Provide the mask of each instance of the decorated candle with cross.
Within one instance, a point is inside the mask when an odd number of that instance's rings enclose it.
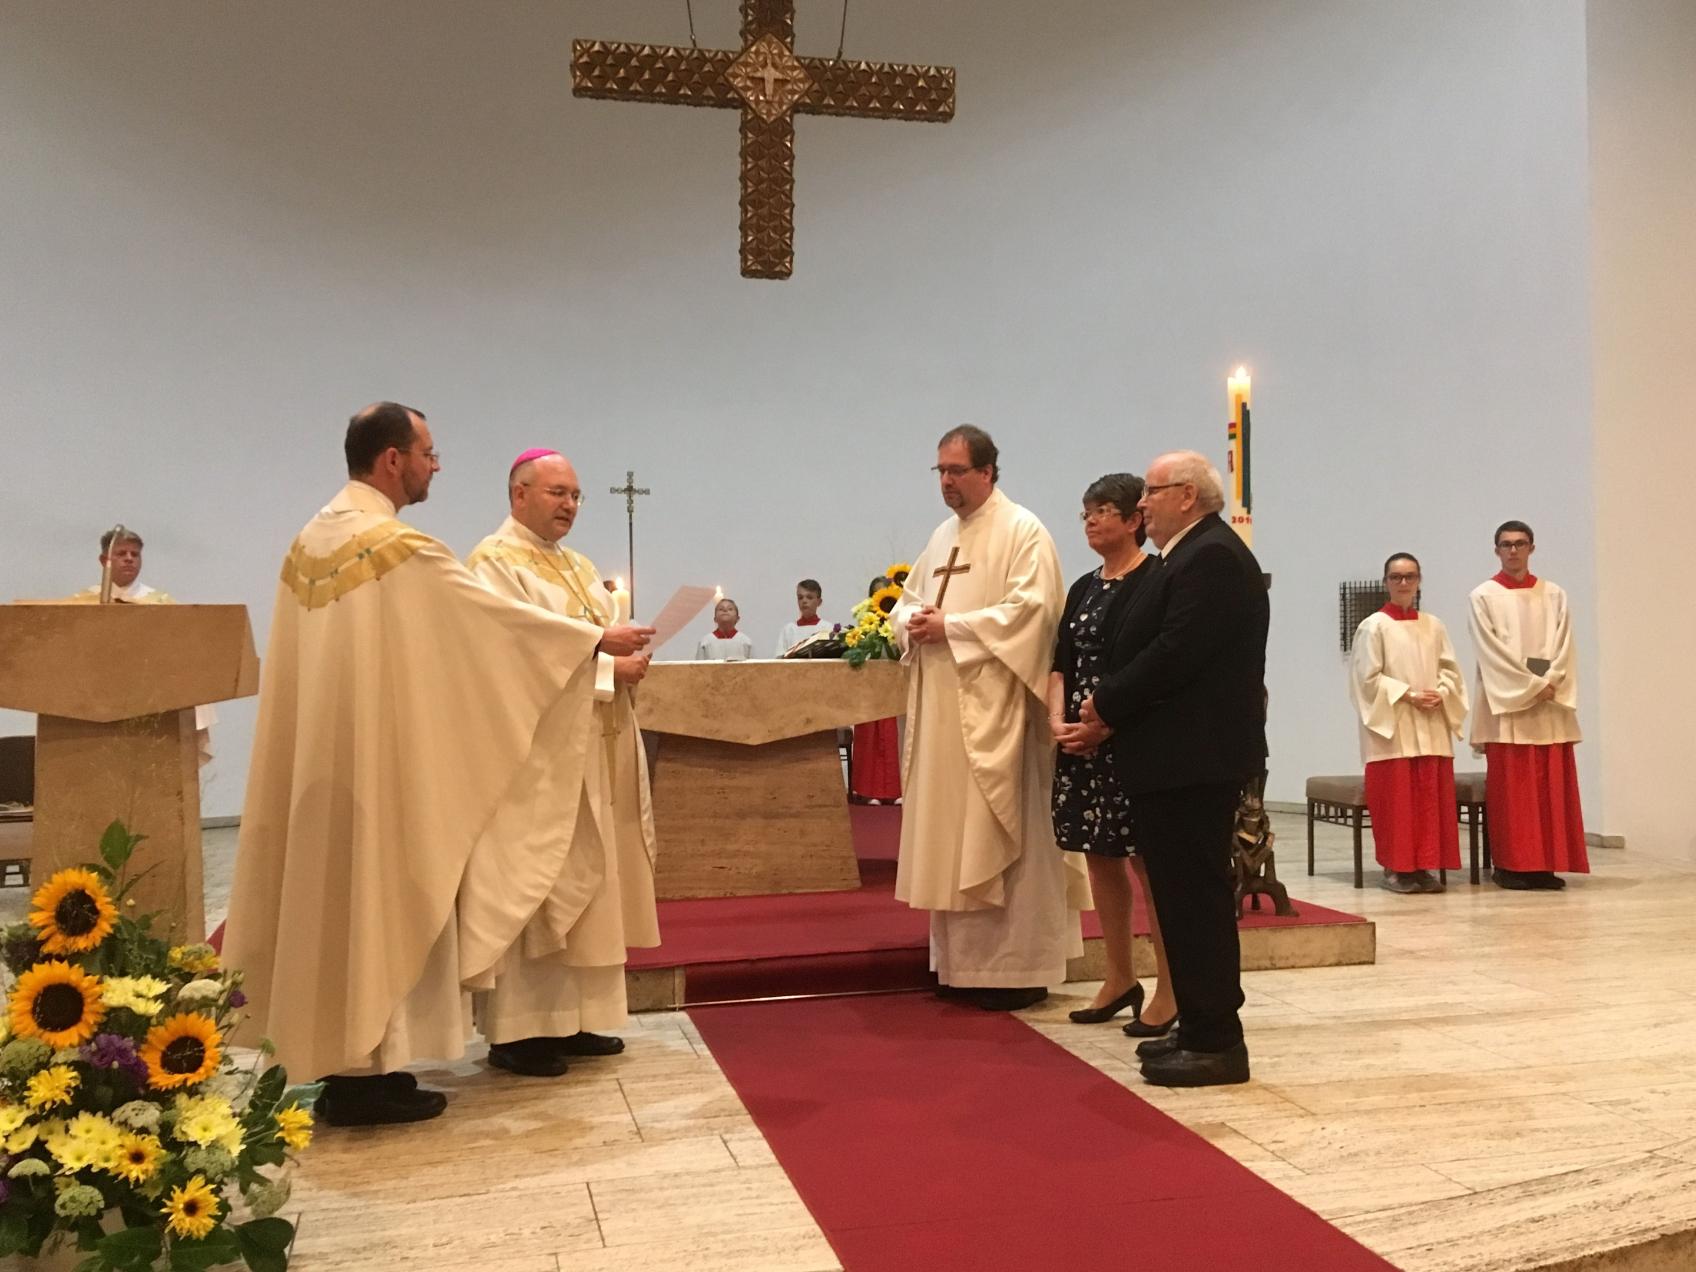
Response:
[[[1251,431],[1251,379],[1246,367],[1239,366],[1234,374],[1228,377],[1227,384],[1230,415],[1227,432],[1228,436],[1228,520],[1247,546],[1253,547],[1253,508],[1250,455]]]

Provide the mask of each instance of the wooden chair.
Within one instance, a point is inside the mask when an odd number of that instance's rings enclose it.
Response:
[[[1354,888],[1364,888],[1362,831],[1371,827],[1370,814],[1366,805],[1364,776],[1332,775],[1309,778],[1306,784],[1308,853],[1308,875],[1315,874],[1314,823],[1323,822],[1349,827],[1353,832]],[[1460,823],[1468,828],[1470,869],[1470,882],[1475,885],[1481,882],[1480,855],[1484,871],[1491,868],[1485,793],[1485,773],[1456,773],[1455,778],[1457,816]],[[1439,875],[1446,883],[1446,871],[1440,870]]]
[[[33,813],[0,808],[0,886],[28,886],[33,849]],[[34,807],[34,735],[0,737],[0,805],[17,804]]]
[[[1460,823],[1468,828],[1468,839],[1471,883],[1477,885],[1481,883],[1480,853],[1484,870],[1492,869],[1486,806],[1486,775],[1482,773],[1455,773],[1455,784],[1458,815]]]

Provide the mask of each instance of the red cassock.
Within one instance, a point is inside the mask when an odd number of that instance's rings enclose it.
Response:
[[[850,761],[850,789],[852,794],[864,799],[893,800],[901,797],[900,749],[897,719],[892,717],[855,726]]]
[[[1589,873],[1573,744],[1568,742],[1545,745],[1489,743],[1485,746],[1487,761],[1486,792],[1490,850],[1494,866],[1515,872]]]
[[[1366,796],[1379,865],[1397,873],[1460,869],[1460,862],[1453,757],[1428,755],[1375,761],[1365,765]]]

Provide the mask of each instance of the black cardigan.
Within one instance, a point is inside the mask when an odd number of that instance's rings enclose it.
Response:
[[[1052,668],[1063,676],[1065,697],[1063,710],[1067,722],[1075,723],[1077,718],[1070,702],[1076,686],[1075,646],[1071,629],[1072,621],[1082,604],[1096,570],[1091,570],[1076,580],[1070,587],[1059,624]],[[1163,565],[1159,557],[1150,555],[1136,568],[1122,578],[1110,601],[1102,626],[1110,638],[1118,630],[1126,604]]]

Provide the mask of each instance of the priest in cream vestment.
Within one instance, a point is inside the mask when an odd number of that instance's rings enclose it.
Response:
[[[267,651],[225,943],[225,960],[246,973],[249,1042],[269,1036],[282,1062],[302,1080],[330,1074],[321,1108],[332,1125],[415,1121],[441,1113],[446,1098],[396,1070],[419,1058],[458,1058],[469,1032],[457,898],[467,873],[505,873],[522,880],[531,863],[510,857],[527,846],[488,832],[515,806],[548,807],[552,767],[533,756],[539,738],[567,736],[575,719],[579,746],[586,750],[591,729],[597,653],[636,653],[628,634],[507,600],[482,585],[444,546],[396,519],[398,508],[424,500],[438,461],[422,414],[381,402],[351,420],[345,446],[352,480],[301,531],[284,562]],[[511,946],[522,928],[479,914],[478,945]]]
[[[1065,588],[1052,538],[1036,517],[996,489],[997,451],[988,434],[966,425],[941,439],[937,465],[944,502],[954,511],[916,560],[892,619],[910,674],[903,785],[906,796],[895,895],[912,907],[931,910],[932,964],[944,992],[993,1011],[1030,1006],[1065,979],[1068,958],[1083,953],[1078,911],[1090,904],[1082,862],[1056,848],[1049,811],[1053,754],[1044,697]]]
[[[488,987],[475,1000],[478,1027],[491,1045],[491,1063],[525,1073],[563,1072],[570,1056],[613,1054],[623,1049],[623,1040],[594,1033],[626,1023],[624,966],[627,947],[653,947],[659,943],[653,882],[654,836],[646,762],[629,689],[647,671],[648,655],[598,657],[588,746],[577,747],[575,736],[537,738],[537,753],[554,755],[553,783],[566,793],[553,816],[502,819],[498,828],[528,847],[517,855],[533,866],[521,879],[469,873],[461,894],[461,913],[469,918],[483,911],[500,917],[500,930],[522,925],[521,939],[488,967],[467,967],[468,982]],[[553,450],[530,450],[513,463],[509,479],[510,516],[472,552],[466,564],[494,592],[559,615],[611,628],[621,617],[592,562],[559,542],[573,526],[582,497],[574,466]],[[575,717],[558,722],[575,731]]]

